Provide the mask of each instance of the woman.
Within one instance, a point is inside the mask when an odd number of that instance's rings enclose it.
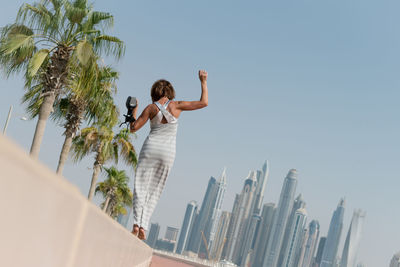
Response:
[[[175,158],[176,136],[178,119],[182,111],[194,110],[203,108],[208,106],[207,72],[203,70],[199,70],[199,76],[202,93],[199,101],[173,101],[175,94],[174,89],[170,82],[163,80],[159,80],[154,83],[151,89],[151,95],[153,103],[147,106],[142,113],[130,126],[130,132],[137,132],[149,119],[151,129],[149,134],[143,145],[139,155],[139,159],[135,177],[133,199],[133,209],[134,223],[132,233],[142,240],[146,239],[145,232],[148,228],[150,218],[159,199],[172,166]],[[137,111],[137,105],[133,112],[133,117],[136,119]]]

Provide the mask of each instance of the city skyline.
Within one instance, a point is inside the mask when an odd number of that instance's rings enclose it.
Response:
[[[216,229],[214,234],[216,247],[204,247],[211,260],[224,260],[232,262],[240,266],[271,267],[282,266],[291,267],[320,267],[325,266],[334,267],[340,264],[341,267],[349,267],[361,262],[356,256],[360,244],[365,213],[358,209],[354,211],[345,242],[341,239],[345,212],[345,199],[341,198],[332,216],[327,237],[320,236],[320,225],[317,218],[310,218],[311,222],[306,226],[309,217],[305,208],[306,204],[301,192],[295,197],[298,180],[298,173],[295,169],[291,169],[283,181],[280,200],[277,206],[273,203],[263,203],[260,211],[258,201],[263,202],[264,195],[256,192],[262,192],[267,184],[268,176],[268,161],[266,161],[261,170],[257,171],[252,170],[244,181],[244,185],[241,193],[236,195],[231,211],[221,211],[221,217],[217,220],[214,213],[220,206],[220,202],[216,200],[221,188],[225,188],[227,177],[225,167],[221,176],[218,180],[211,176],[203,200],[203,204],[209,212],[208,219],[196,216],[196,202],[193,200],[188,203],[183,221],[178,244],[173,252],[194,257],[209,257],[199,250],[196,252],[187,247],[179,246],[183,235],[186,239],[194,238],[184,242],[194,242],[196,229],[192,227],[188,232],[189,224],[195,225],[197,219],[197,224],[202,221],[209,225],[216,224]],[[344,242],[343,253],[337,252],[342,249],[339,245]],[[210,243],[205,234],[202,241]],[[273,215],[277,209],[277,216]]]

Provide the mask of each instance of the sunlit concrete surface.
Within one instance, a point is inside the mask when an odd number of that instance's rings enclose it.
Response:
[[[219,262],[196,258],[168,252],[164,251],[157,250],[153,250],[153,258],[151,263],[151,267],[170,267],[168,266],[185,267],[191,266],[198,267],[236,267],[236,265],[230,262],[223,261]]]
[[[0,266],[15,267],[71,267],[80,266],[85,267],[94,266],[98,267],[107,266],[117,267],[136,266],[149,266],[151,261],[152,249],[132,235],[124,228],[101,211],[98,207],[91,203],[80,193],[78,189],[61,176],[57,176],[54,171],[50,170],[38,161],[32,159],[20,148],[2,135],[0,135],[0,208],[1,212],[0,223]]]

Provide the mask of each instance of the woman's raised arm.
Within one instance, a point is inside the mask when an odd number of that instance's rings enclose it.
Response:
[[[199,101],[176,101],[176,108],[183,111],[194,110],[203,108],[207,106],[208,106],[208,94],[207,81],[208,73],[204,70],[200,70],[199,73],[199,78],[201,82],[201,88],[202,92],[201,93],[201,97]]]

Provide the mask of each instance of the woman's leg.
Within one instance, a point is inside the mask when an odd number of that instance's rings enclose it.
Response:
[[[144,210],[145,205],[148,194],[148,190],[152,169],[150,168],[145,169],[139,164],[138,168],[137,168],[135,177],[133,195],[133,223],[141,227],[143,218]]]
[[[150,219],[160,197],[165,185],[166,180],[168,176],[170,168],[169,166],[158,166],[158,168],[153,168],[154,172],[149,183],[148,194],[146,198],[146,202],[143,208],[143,214],[140,226],[144,228],[144,230],[148,230]]]

